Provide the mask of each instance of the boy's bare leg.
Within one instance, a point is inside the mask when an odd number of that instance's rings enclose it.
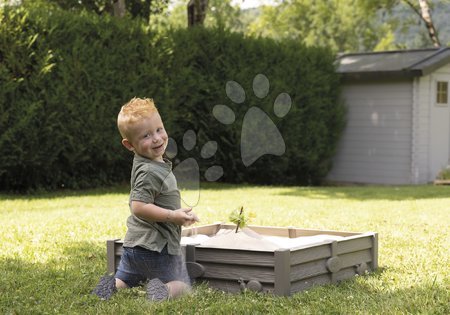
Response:
[[[121,280],[117,278],[115,278],[115,284],[117,289],[129,288],[128,287],[128,285],[124,282]]]
[[[171,281],[166,284],[168,288],[170,298],[175,298],[188,293],[190,292],[191,288],[189,285],[181,281]]]

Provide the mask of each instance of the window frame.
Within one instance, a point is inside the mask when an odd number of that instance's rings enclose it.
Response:
[[[434,102],[436,106],[444,107],[448,106],[449,102],[449,81],[444,79],[436,79],[435,83],[434,92],[435,97],[434,98],[435,102]],[[444,97],[444,95],[446,99],[445,102],[441,102],[441,101],[440,97]],[[445,85],[445,89],[443,88]]]

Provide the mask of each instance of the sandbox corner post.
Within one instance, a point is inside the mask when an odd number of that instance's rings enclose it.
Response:
[[[291,284],[290,277],[291,267],[290,250],[288,249],[281,248],[274,251],[275,264],[274,269],[275,273],[274,294],[282,296],[289,296],[291,292]]]
[[[372,251],[371,249],[372,258],[371,265],[372,271],[375,271],[378,267],[378,233],[373,233],[372,244]]]
[[[199,245],[197,244],[187,244],[186,247],[186,252],[185,261],[188,262],[195,262],[196,258],[195,257],[195,253],[196,245]]]
[[[297,229],[295,227],[289,226],[288,229],[288,237],[291,238],[297,238]]]
[[[112,239],[106,241],[107,253],[107,273],[110,274],[116,273],[115,272],[118,266],[116,266],[116,241],[119,239]]]

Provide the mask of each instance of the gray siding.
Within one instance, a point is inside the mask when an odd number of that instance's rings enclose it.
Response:
[[[430,120],[430,104],[432,96],[431,89],[432,87],[430,75],[424,77],[416,78],[414,83],[415,88],[413,110],[414,111],[413,116],[414,118],[412,136],[412,182],[415,184],[422,184],[427,183],[430,179],[429,161],[430,143],[430,128],[429,124]]]
[[[347,125],[339,144],[338,150],[333,162],[333,167],[327,178],[328,180],[342,182],[385,184],[411,184],[411,147],[413,86],[412,81],[390,82],[346,83],[343,88],[343,98],[348,108],[347,117]]]

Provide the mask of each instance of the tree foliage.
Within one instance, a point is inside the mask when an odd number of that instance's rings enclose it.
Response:
[[[46,3],[56,5],[64,10],[75,11],[85,10],[90,12],[94,12],[99,15],[108,14],[113,14],[113,0],[36,0],[21,0],[25,4],[30,3],[30,4],[38,2]],[[140,17],[149,22],[151,16],[154,14],[159,14],[167,8],[169,0],[125,0],[125,4],[127,12],[132,18]]]
[[[288,0],[280,2],[277,6],[265,6],[259,19],[250,25],[250,33],[257,35],[269,36],[278,39],[293,38],[309,46],[328,46],[337,51],[366,50],[371,50],[376,46],[377,40],[385,30],[375,27],[375,10],[369,10],[365,0],[332,0],[326,1],[304,0]]]
[[[309,46],[313,45],[328,46],[338,52],[385,50],[399,48],[415,48],[428,47],[439,44],[439,40],[436,34],[436,28],[430,16],[428,18],[424,17],[423,7],[433,7],[448,0],[421,1],[403,0],[382,0],[378,1],[356,0],[329,0],[325,1],[305,0],[285,0],[278,2],[277,6],[266,6],[262,8],[262,13],[249,27],[249,33],[256,35],[268,36],[279,40],[287,38],[293,38],[302,42]],[[404,37],[411,32],[411,27],[419,23],[423,24],[420,33],[425,35],[421,41],[416,43],[416,47],[411,47],[400,41],[399,37]],[[395,15],[402,11],[402,16]]]

